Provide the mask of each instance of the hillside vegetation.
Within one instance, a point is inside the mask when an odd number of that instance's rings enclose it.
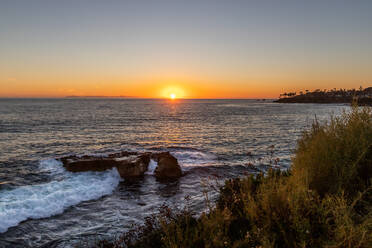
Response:
[[[280,94],[279,99],[274,102],[283,103],[346,103],[351,104],[355,100],[357,100],[357,104],[362,106],[367,105],[372,106],[372,86],[364,89],[362,87],[358,90],[353,89],[349,90],[342,89],[322,90],[318,89],[312,92],[307,90],[305,93],[301,91],[298,95],[297,92],[292,92]]]
[[[145,224],[123,235],[115,241],[99,241],[96,247],[180,247],[187,248],[208,247],[212,248],[227,247],[372,247],[372,241],[372,191],[371,187],[372,165],[372,113],[370,108],[353,107],[351,111],[331,119],[329,123],[322,124],[315,122],[310,130],[304,132],[299,140],[291,169],[285,172],[271,170],[265,175],[251,176],[241,179],[228,180],[220,190],[220,195],[216,204],[208,213],[203,213],[197,218],[188,210],[174,213],[167,207],[162,208],[158,216],[147,219]]]

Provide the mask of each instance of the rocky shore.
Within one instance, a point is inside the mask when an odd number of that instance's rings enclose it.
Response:
[[[300,96],[301,95],[297,96],[277,99],[273,102],[284,103],[318,103],[322,104],[339,103],[343,103],[350,104],[353,102],[353,98],[351,97],[339,98],[341,97],[312,97]],[[372,98],[361,98],[356,100],[359,106],[372,106]]]
[[[298,95],[297,92],[293,92],[281,94],[279,99],[274,101],[280,103],[321,103],[325,104],[336,103],[342,103],[351,104],[355,102],[360,106],[372,106],[372,86],[363,90],[361,87],[359,90],[351,89],[353,90],[341,90],[343,89],[337,90],[335,89],[327,91],[316,90],[312,92],[305,92],[307,93],[300,92]]]
[[[67,170],[71,172],[98,171],[104,171],[116,167],[121,177],[125,179],[129,179],[144,176],[145,172],[148,171],[150,162],[152,160],[157,164],[154,173],[155,177],[160,180],[176,179],[182,176],[182,171],[176,158],[168,152],[153,153],[149,152],[142,153],[124,151],[116,153],[110,154],[103,156],[89,156],[91,155],[78,156],[74,155],[65,157],[59,159]]]

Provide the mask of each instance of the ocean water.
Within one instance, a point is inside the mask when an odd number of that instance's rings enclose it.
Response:
[[[176,210],[187,205],[197,213],[206,209],[203,192],[207,191],[212,200],[216,198],[218,192],[211,186],[221,184],[226,179],[265,171],[271,167],[289,169],[292,155],[301,132],[310,127],[315,118],[321,121],[329,120],[330,114],[337,115],[348,106],[333,104],[281,104],[270,101],[246,100],[191,100],[93,99],[0,99],[0,247],[72,247],[77,244],[83,246],[98,238],[114,238],[135,224],[142,223],[145,217],[157,212],[164,203]],[[144,178],[133,182],[122,180],[115,169],[102,172],[91,172],[73,173],[65,171],[58,158],[67,155],[106,154],[122,150],[133,151],[170,151],[179,161],[186,175],[176,182],[162,183],[156,181],[152,173],[157,164],[153,160]],[[272,163],[274,158],[279,158],[279,164]],[[191,200],[185,201],[187,195]]]

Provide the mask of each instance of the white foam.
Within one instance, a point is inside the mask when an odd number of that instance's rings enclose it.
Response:
[[[172,156],[173,154],[178,160],[182,168],[183,167],[189,167],[202,166],[207,165],[212,163],[216,160],[216,156],[214,154],[201,152],[202,151],[186,150],[184,151],[178,151],[172,152]]]
[[[157,163],[157,162],[151,159],[148,166],[148,170],[144,173],[150,175],[154,175],[155,170],[158,164]]]
[[[43,172],[49,172],[55,174],[60,174],[65,172],[65,170],[61,161],[54,159],[45,159],[47,160],[42,160],[39,165],[40,171]]]
[[[35,219],[49,217],[61,213],[67,208],[84,201],[97,199],[105,195],[111,194],[118,184],[121,179],[119,174],[115,168],[104,172],[86,172],[78,173],[64,172],[64,176],[63,180],[50,182],[45,184],[25,186],[6,191],[0,191],[0,233],[7,231],[9,227],[16,226],[21,222],[30,218]],[[59,161],[47,160],[40,164],[41,167],[45,166],[46,170],[61,172],[58,170],[62,167]]]

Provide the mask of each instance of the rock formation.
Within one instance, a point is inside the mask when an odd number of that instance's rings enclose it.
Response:
[[[111,154],[104,156],[71,156],[59,158],[66,170],[73,172],[94,171],[103,171],[116,167],[121,177],[126,179],[143,176],[148,169],[148,166],[151,158],[159,164],[155,170],[155,176],[159,179],[174,179],[182,176],[182,171],[178,163],[177,159],[168,152],[154,153],[141,153],[124,151],[117,153]]]
[[[159,153],[152,156],[156,160],[158,164],[155,170],[155,176],[159,179],[163,180],[164,179],[173,179],[178,178],[182,176],[182,171],[178,163],[177,159],[168,152],[162,152],[164,153]]]

